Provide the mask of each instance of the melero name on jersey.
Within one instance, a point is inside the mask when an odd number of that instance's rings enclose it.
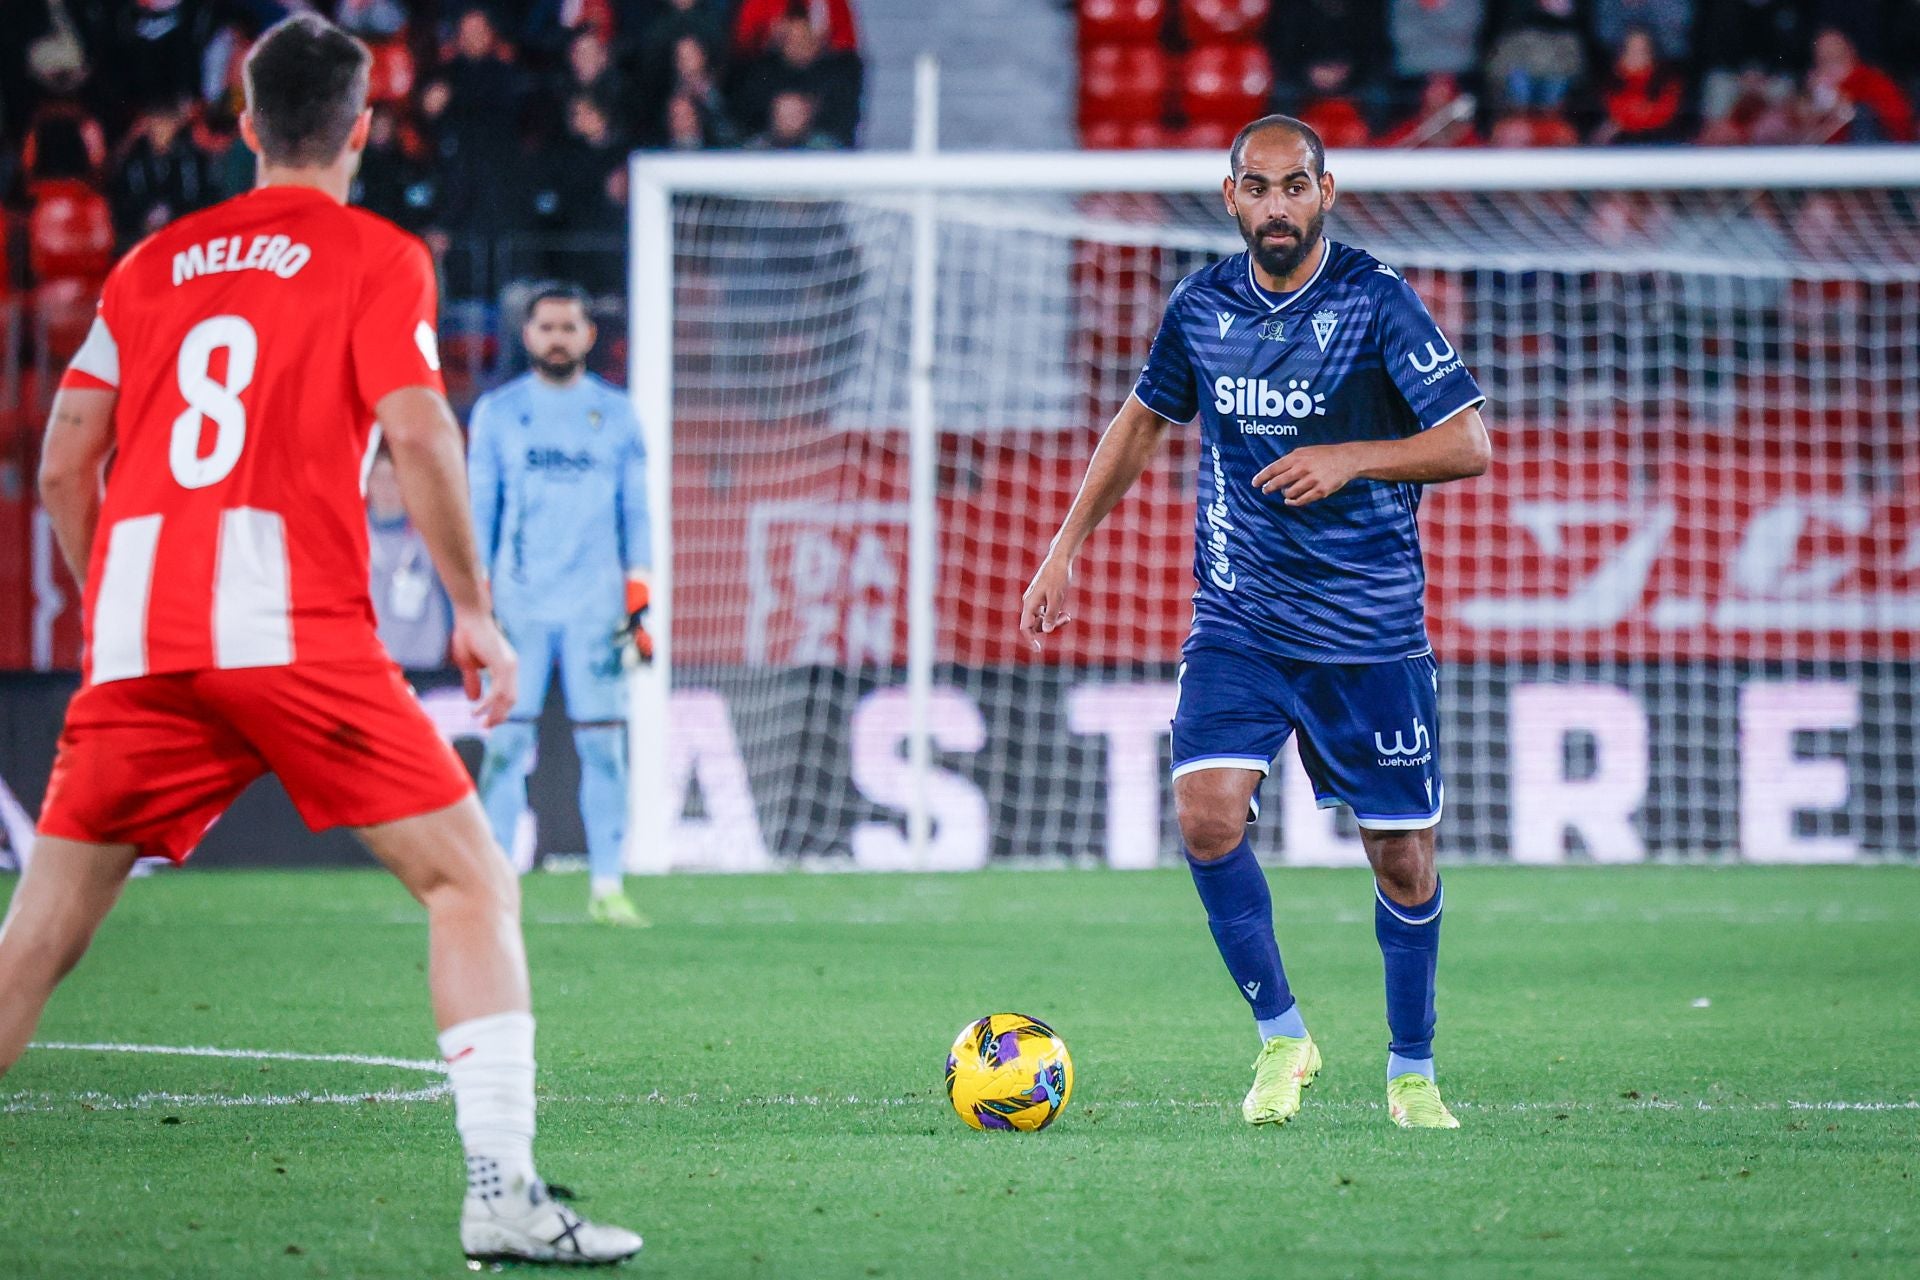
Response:
[[[173,256],[172,279],[175,287],[203,275],[249,270],[267,271],[284,280],[296,275],[312,257],[308,244],[292,242],[286,235],[255,235],[250,238],[236,235],[213,239],[178,252]]]

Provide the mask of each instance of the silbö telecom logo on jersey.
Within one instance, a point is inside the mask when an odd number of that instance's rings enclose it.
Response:
[[[1265,378],[1237,378],[1222,374],[1213,384],[1215,395],[1214,406],[1220,413],[1237,415],[1237,424],[1243,435],[1298,436],[1300,419],[1326,415],[1325,394],[1310,391],[1310,379],[1290,379],[1281,389]],[[1285,421],[1273,421],[1284,416]]]
[[[1209,578],[1213,585],[1226,592],[1234,592],[1238,579],[1228,554],[1228,534],[1233,530],[1227,499],[1227,484],[1219,447],[1213,445],[1210,449],[1214,496],[1205,509],[1205,518],[1208,526],[1207,553],[1209,561]]]

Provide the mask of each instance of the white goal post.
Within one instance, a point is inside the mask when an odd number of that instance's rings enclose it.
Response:
[[[750,869],[795,864],[944,869],[1012,858],[1150,866],[1176,853],[1164,796],[1165,721],[1190,556],[1192,457],[1178,450],[1088,545],[1076,626],[1063,651],[1037,662],[1007,644],[1008,591],[1036,562],[1101,428],[1126,392],[1167,290],[1188,269],[1241,246],[1219,203],[1219,152],[921,153],[635,155],[630,166],[630,385],[648,442],[657,659],[631,686],[632,868]],[[1413,280],[1487,386],[1500,463],[1488,479],[1433,492],[1422,512],[1444,691],[1448,856],[1536,861],[1714,857],[1788,862],[1911,856],[1920,849],[1913,680],[1920,644],[1920,148],[1339,152],[1327,159],[1343,197],[1328,232],[1369,249]],[[1268,785],[1262,857],[1328,865],[1357,859],[1351,828],[1305,803],[1283,760]]]

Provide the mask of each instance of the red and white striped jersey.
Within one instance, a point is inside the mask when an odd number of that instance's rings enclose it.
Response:
[[[92,330],[61,386],[116,389],[115,443],[86,585],[84,676],[95,684],[147,674],[383,658],[369,597],[368,537],[363,494],[377,402],[408,385],[443,391],[436,345],[436,287],[430,254],[418,238],[310,188],[266,187],[183,218],[137,246],[110,273]]]

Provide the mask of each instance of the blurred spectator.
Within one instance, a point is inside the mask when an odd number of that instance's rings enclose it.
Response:
[[[1775,83],[1766,91],[1770,99],[1785,91],[1807,65],[1811,36],[1804,13],[1803,0],[1702,0],[1694,41],[1705,73],[1700,88],[1700,110],[1710,129],[1730,115],[1738,98],[1746,124],[1731,123],[1729,130],[1743,132],[1753,123],[1754,83],[1742,77],[1752,71]]]
[[[863,71],[858,53],[831,47],[827,32],[806,15],[796,13],[776,21],[762,56],[742,68],[734,98],[738,121],[745,131],[780,135],[771,118],[774,99],[785,94],[798,94],[812,100],[808,132],[820,132],[838,146],[852,147],[858,122]]]
[[[1915,140],[1914,106],[1892,78],[1879,68],[1862,63],[1851,40],[1839,30],[1828,28],[1819,33],[1813,44],[1813,64],[1807,76],[1807,96],[1816,115],[1836,112],[1850,116],[1838,140],[1853,142],[1911,142]]]
[[[736,15],[733,30],[733,48],[736,56],[744,60],[758,57],[775,44],[781,27],[789,18],[798,17],[820,33],[824,47],[836,53],[856,53],[858,48],[857,32],[849,0],[743,0]]]
[[[123,248],[153,233],[175,218],[211,203],[211,188],[206,158],[192,142],[188,104],[183,101],[155,107],[141,115],[125,143],[108,191],[116,233]]]
[[[1491,129],[1491,144],[1501,148],[1568,147],[1578,145],[1579,137],[1573,126],[1559,110],[1550,108],[1531,111],[1516,111],[1500,117]]]
[[[43,103],[28,124],[22,155],[22,172],[28,184],[53,179],[73,179],[92,184],[98,182],[106,160],[106,135],[100,124],[74,99],[54,99]]]
[[[402,34],[407,29],[409,20],[409,6],[401,0],[339,0],[331,18],[338,26],[370,42],[388,39]]]
[[[1396,75],[1404,79],[1424,78],[1439,74],[1458,77],[1477,70],[1482,29],[1486,15],[1486,0],[1389,0],[1389,25]]]
[[[443,143],[450,135],[464,150],[508,150],[518,133],[518,110],[524,87],[521,71],[513,64],[514,47],[499,36],[488,8],[471,4],[461,12],[455,27],[454,51],[438,78],[446,90],[446,100],[439,120]]]
[[[513,7],[526,13],[517,31],[519,45],[537,55],[541,61],[559,61],[580,33],[590,31],[610,46],[614,39],[616,25],[615,0],[521,0]],[[633,0],[625,0],[619,7],[638,9]]]
[[[1706,119],[1696,142],[1708,146],[1787,145],[1804,140],[1800,99],[1792,83],[1750,67],[1726,84],[1729,92],[1715,114]]]
[[[1682,80],[1675,67],[1660,59],[1653,35],[1646,28],[1631,28],[1614,60],[1604,95],[1606,118],[1590,139],[1596,143],[1642,143],[1674,140],[1682,97]]]
[[[1488,61],[1486,74],[1489,90],[1503,108],[1558,112],[1586,69],[1582,37],[1573,0],[1521,0],[1518,13],[1507,22],[1495,39]]]
[[[256,160],[239,135],[237,119],[224,101],[209,106],[200,112],[192,128],[193,143],[205,158],[208,183],[208,202],[212,203],[252,189],[256,178]]]
[[[1367,82],[1387,64],[1385,0],[1274,0],[1269,16],[1267,42],[1277,83],[1299,85],[1314,65],[1343,62],[1353,83]]]
[[[666,132],[661,144],[666,149],[687,151],[706,149],[710,144],[706,126],[699,109],[690,99],[683,96],[675,96],[669,100],[666,113]]]
[[[1380,145],[1391,147],[1470,147],[1483,145],[1484,141],[1475,126],[1476,101],[1474,96],[1463,91],[1458,80],[1452,74],[1436,74],[1428,77],[1422,88],[1418,107],[1410,118],[1380,139]]]
[[[370,594],[376,615],[379,638],[394,662],[407,670],[435,669],[445,664],[451,628],[451,605],[433,569],[426,543],[407,515],[398,478],[389,454],[382,447],[368,473],[366,489],[370,556]]]
[[[354,198],[355,202],[415,233],[423,233],[434,224],[438,200],[438,184],[432,167],[426,163],[425,148],[416,130],[404,124],[390,108],[374,108],[368,143],[361,162]]]
[[[681,36],[674,46],[670,85],[671,94],[664,109],[666,116],[650,120],[649,142],[658,142],[684,149],[694,133],[689,126],[686,113],[690,111],[703,147],[732,146],[738,141],[738,134],[712,72],[707,48],[695,36]],[[677,111],[681,114],[677,122],[672,115]]]
[[[1306,72],[1311,95],[1299,112],[1299,117],[1318,132],[1328,148],[1363,147],[1371,143],[1371,131],[1349,91],[1353,68],[1345,61],[1328,60],[1313,63]]]
[[[664,0],[657,12],[633,31],[622,30],[622,42],[631,45],[642,76],[650,80],[663,76],[672,59],[671,49],[684,37],[690,36],[699,41],[712,59],[729,45],[724,0]],[[737,56],[749,57],[744,49],[736,49]]]
[[[536,181],[533,194],[534,223],[545,230],[623,230],[625,217],[611,190],[609,179],[614,172],[624,172],[626,145],[614,132],[608,112],[592,98],[581,94],[568,103],[568,133],[560,143],[543,151],[535,160]]]
[[[454,55],[421,95],[421,113],[435,141],[434,155],[440,168],[442,217],[448,230],[492,234],[515,230],[523,226],[524,192],[518,115],[524,80],[510,59],[514,50],[498,34],[486,8],[471,5],[462,11],[455,27]]]
[[[1633,30],[1640,29],[1649,33],[1655,44],[1655,57],[1666,63],[1680,63],[1688,58],[1695,13],[1694,0],[1595,0],[1593,24],[1596,38],[1608,53],[1617,54],[1624,46]]]
[[[768,128],[748,141],[748,148],[767,150],[820,150],[835,149],[841,145],[837,140],[821,131],[816,126],[816,101],[807,93],[797,90],[786,90],[775,95],[770,107]]]
[[[615,66],[610,45],[599,31],[589,28],[578,31],[568,45],[565,69],[556,77],[555,95],[564,101],[582,95],[591,97],[609,113],[616,113],[626,104],[627,95],[623,77]]]
[[[212,44],[219,29],[215,0],[124,0],[106,7],[109,15],[100,29],[95,50],[101,82],[112,86],[111,94],[103,94],[99,105],[132,115],[158,104],[198,99],[202,86],[203,53]],[[276,4],[268,7],[275,12],[282,8]],[[68,0],[69,9],[80,8]]]

